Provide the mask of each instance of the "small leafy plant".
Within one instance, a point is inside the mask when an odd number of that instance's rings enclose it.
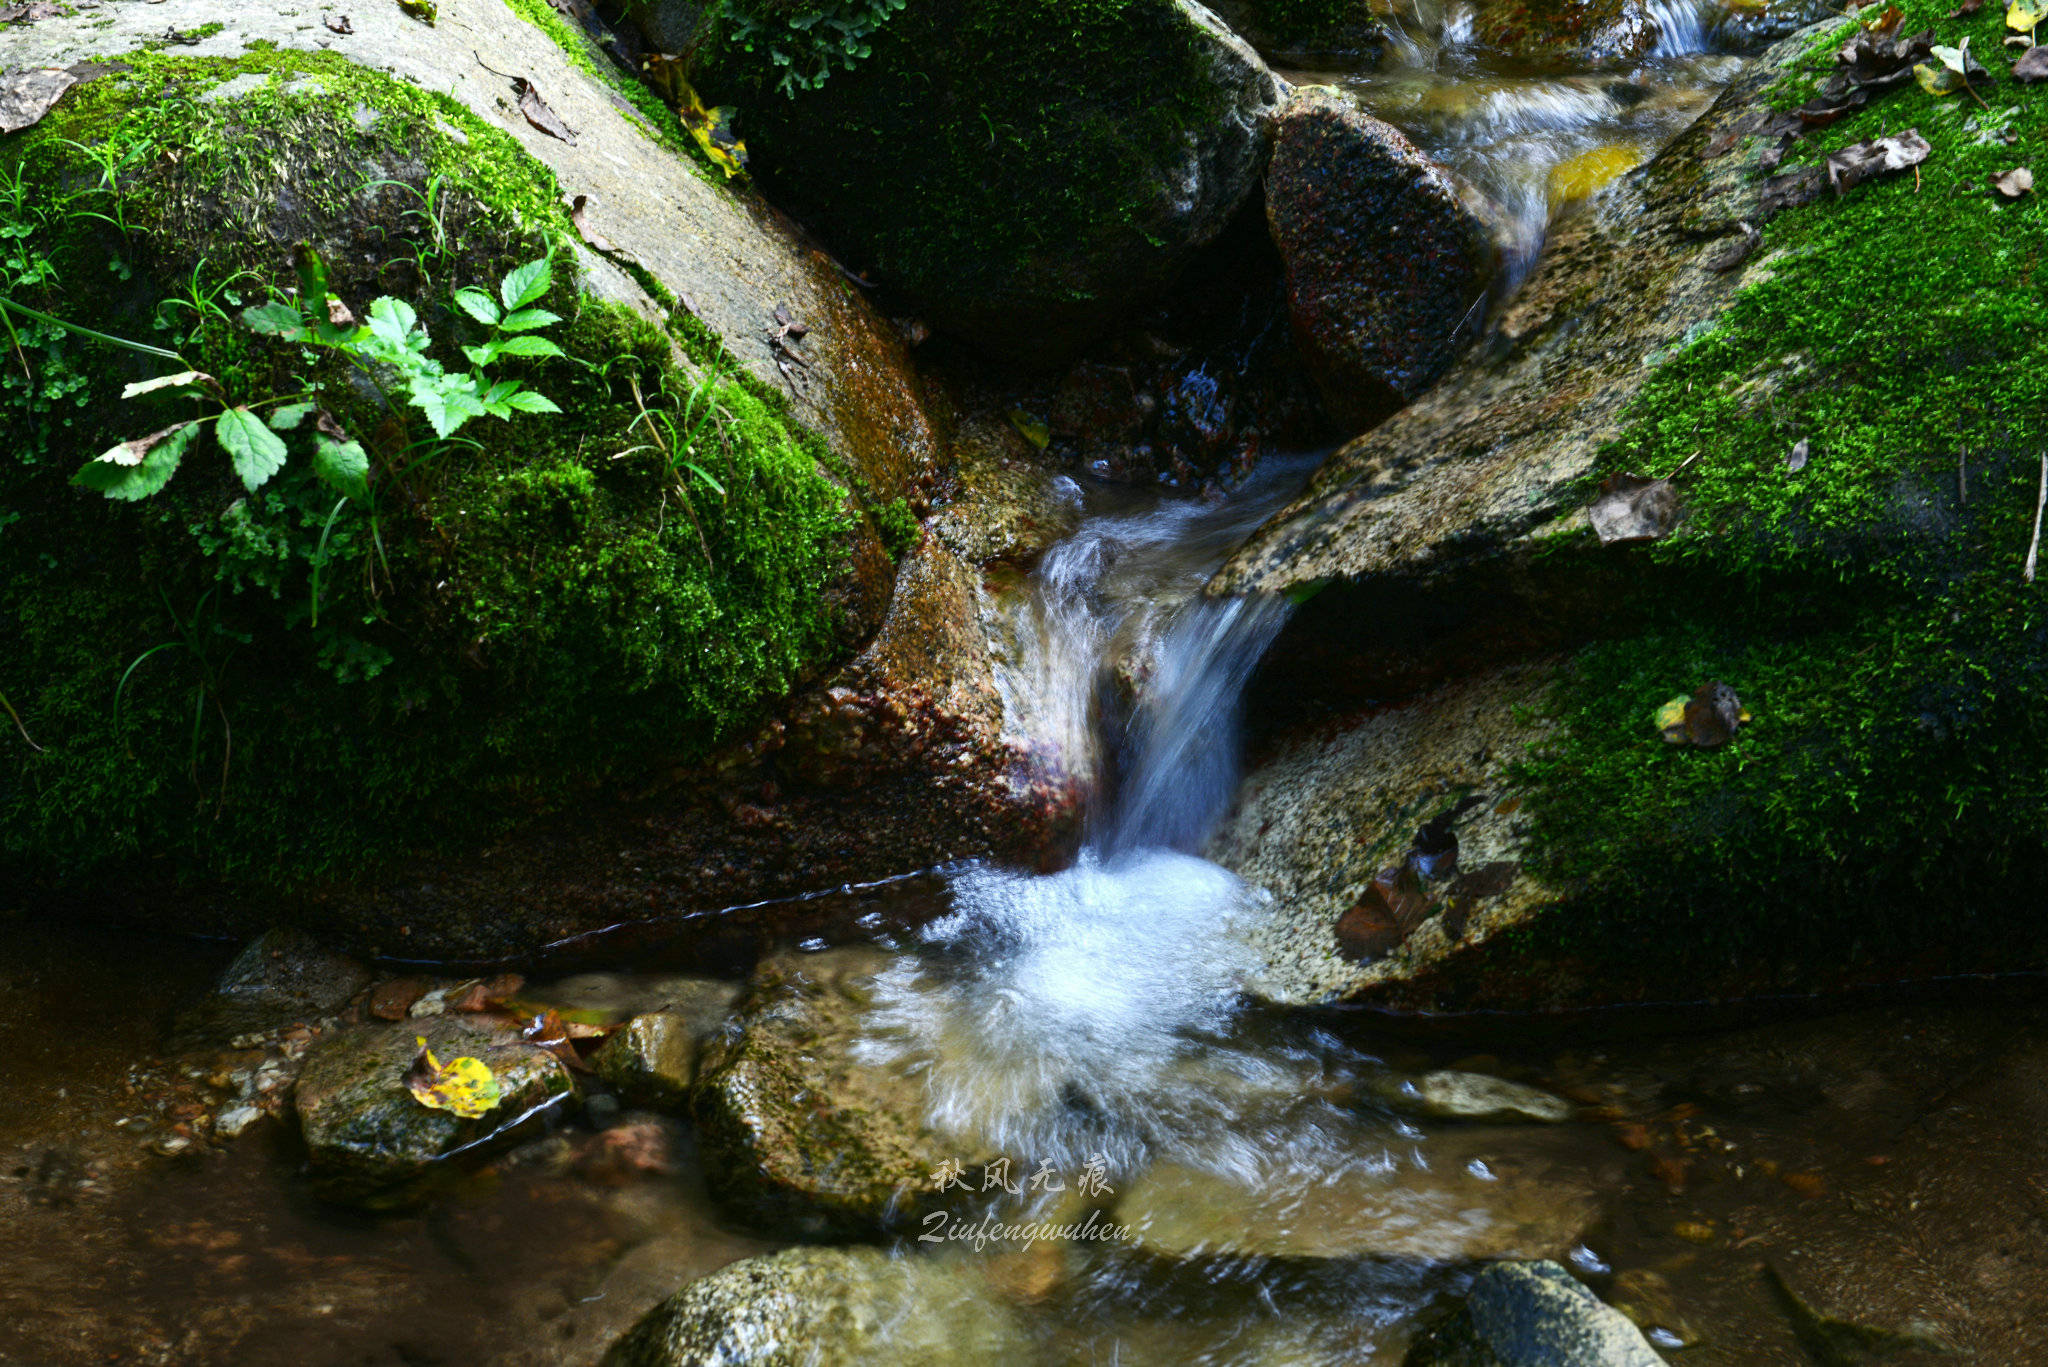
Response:
[[[410,304],[385,295],[372,303],[366,323],[358,324],[346,306],[329,294],[327,270],[316,252],[302,243],[295,255],[301,289],[296,303],[275,301],[243,310],[242,322],[257,333],[339,353],[376,386],[395,411],[397,388],[424,415],[435,436],[427,455],[474,417],[560,412],[552,400],[512,379],[491,380],[485,368],[502,356],[559,357],[561,349],[535,333],[561,320],[557,315],[534,306],[552,286],[551,263],[546,257],[516,268],[503,279],[497,299],[472,286],[453,296],[462,310],[489,330],[485,342],[462,347],[473,369],[451,373],[428,354],[432,339]],[[255,492],[285,465],[289,452],[285,435],[299,432],[312,418],[312,471],[344,498],[368,499],[370,470],[369,455],[321,402],[324,386],[254,404],[234,405],[213,375],[190,369],[126,387],[124,399],[167,391],[219,405],[219,412],[118,444],[81,469],[73,481],[119,501],[146,498],[165,488],[202,428],[209,425],[245,488]]]
[[[782,73],[777,86],[788,97],[821,86],[835,69],[850,70],[872,53],[869,40],[908,0],[753,0],[732,0],[725,13],[730,39],[750,53],[763,49]]]

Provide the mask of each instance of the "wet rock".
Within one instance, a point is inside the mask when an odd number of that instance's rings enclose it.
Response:
[[[1715,49],[1743,53],[1757,53],[1811,25],[1829,19],[1835,12],[1826,0],[1768,0],[1768,3],[1731,5],[1712,23],[1710,33]]]
[[[1255,188],[1269,147],[1266,124],[1281,98],[1281,85],[1249,45],[1193,0],[1115,0],[1055,24],[999,0],[914,0],[869,37],[870,56],[790,99],[774,89],[783,74],[766,53],[715,52],[699,85],[707,97],[748,110],[748,141],[758,171],[775,196],[851,261],[867,266],[912,297],[931,323],[998,357],[1050,364],[1067,358],[1163,290],[1194,251],[1218,236]]]
[[[1644,58],[1654,49],[1663,33],[1656,12],[1641,0],[1487,0],[1476,20],[1473,39],[1526,65],[1560,70],[1622,64]]]
[[[402,1204],[414,1195],[417,1183],[458,1152],[482,1154],[515,1138],[522,1119],[551,1111],[574,1098],[575,1079],[556,1056],[525,1043],[514,1029],[462,1015],[444,1015],[400,1024],[352,1028],[322,1040],[308,1053],[294,1092],[294,1103],[308,1154],[308,1168],[315,1190],[328,1200],[374,1207]],[[502,1089],[500,1106],[477,1120],[422,1105],[405,1086],[405,1077],[419,1051],[418,1037],[442,1060],[475,1056],[490,1069]]]
[[[1392,1073],[1371,1076],[1361,1083],[1361,1092],[1393,1110],[1427,1119],[1498,1123],[1559,1123],[1570,1119],[1574,1112],[1570,1101],[1539,1089],[1482,1074],[1441,1070],[1415,1075]]]
[[[1250,1181],[1176,1164],[1158,1164],[1132,1181],[1113,1207],[1114,1222],[1129,1227],[1134,1248],[1174,1260],[1265,1258],[1322,1260],[1373,1257],[1445,1262],[1487,1258],[1560,1256],[1579,1239],[1596,1215],[1592,1191],[1581,1179],[1532,1163],[1514,1170],[1496,1170],[1497,1146],[1454,1140],[1433,1148],[1431,1166],[1388,1169],[1365,1164],[1311,1171],[1281,1166]]]
[[[1451,1319],[1422,1336],[1404,1358],[1404,1367],[1662,1367],[1663,1360],[1625,1317],[1603,1303],[1556,1262],[1501,1263],[1483,1270],[1474,1280],[1464,1305]]]
[[[636,1016],[608,1039],[591,1060],[594,1073],[615,1089],[626,1104],[663,1112],[678,1112],[687,1105],[690,1089],[694,1081],[700,1048],[712,1031],[703,1030],[682,1011],[661,1010]]]
[[[971,1264],[898,1256],[873,1248],[799,1248],[737,1262],[689,1285],[650,1312],[604,1356],[601,1367],[696,1367],[714,1362],[732,1367],[845,1367],[884,1362],[934,1367],[975,1367],[987,1363],[1023,1363],[1035,1360],[1034,1342],[1014,1313],[992,1294]]]
[[[1454,963],[1484,963],[1471,971],[1504,993],[1516,969],[1515,953],[1494,937],[1556,902],[1556,894],[1526,872],[1522,862],[1528,836],[1527,814],[1508,766],[1545,731],[1533,710],[1555,675],[1541,663],[1499,670],[1433,691],[1399,707],[1383,709],[1347,730],[1307,734],[1280,747],[1246,779],[1237,806],[1210,843],[1209,857],[1276,895],[1269,914],[1248,932],[1263,954],[1265,967],[1247,988],[1266,1001],[1306,1004],[1371,994],[1392,1003],[1436,1002],[1429,993]],[[1389,922],[1376,956],[1359,956],[1342,939],[1347,918],[1382,905],[1374,889],[1384,869],[1401,866],[1424,827],[1440,820],[1455,842],[1455,857],[1416,874],[1402,923]]]
[[[1301,18],[1302,6],[1259,0],[1219,0],[1211,8],[1270,61],[1283,68],[1329,70],[1341,66],[1363,70],[1377,65],[1385,53],[1388,39],[1386,24],[1374,16],[1368,0],[1354,0],[1348,4],[1310,7],[1319,12]]]
[[[1647,1335],[1658,1337],[1667,1346],[1690,1347],[1702,1337],[1680,1308],[1677,1295],[1669,1280],[1658,1272],[1645,1268],[1634,1268],[1618,1273],[1615,1277],[1608,1298],[1614,1307]]]
[[[703,35],[708,6],[691,0],[636,0],[627,7],[629,18],[653,52],[670,55],[688,54]]]
[[[692,1109],[710,1190],[733,1214],[755,1226],[809,1238],[856,1238],[908,1227],[946,1203],[940,1166],[948,1158],[971,1166],[987,1155],[969,1151],[974,1142],[938,1134],[927,1124],[924,1089],[920,1079],[863,1062],[856,1056],[877,976],[894,958],[877,950],[845,949],[772,957],[758,967],[739,1009],[733,1030],[710,1046],[701,1061]]]
[[[226,1040],[238,1036],[266,1034],[299,1022],[310,1022],[333,1013],[370,982],[369,970],[358,960],[336,952],[304,932],[273,928],[249,943],[223,972],[209,997],[179,1022],[179,1032]]]
[[[1329,87],[1298,90],[1280,114],[1266,185],[1268,224],[1285,263],[1288,298],[1296,339],[1333,415],[1355,431],[1371,425],[1417,397],[1445,370],[1474,334],[1474,322],[1498,263],[1493,234],[1475,199],[1395,128],[1367,114]]]

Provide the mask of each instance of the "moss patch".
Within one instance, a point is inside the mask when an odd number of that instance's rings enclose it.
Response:
[[[298,463],[247,496],[212,447],[197,445],[166,492],[139,504],[112,504],[67,483],[73,471],[105,446],[181,416],[118,398],[122,383],[173,368],[50,330],[27,336],[36,382],[0,391],[0,635],[8,640],[0,685],[43,751],[0,767],[0,869],[12,884],[133,870],[280,885],[361,872],[398,853],[476,840],[600,785],[697,757],[744,727],[843,648],[831,601],[852,519],[844,493],[819,468],[820,441],[749,384],[685,373],[658,327],[560,282],[548,301],[570,360],[500,365],[562,406],[564,415],[479,421],[433,463],[381,484],[375,521],[354,503],[341,509]],[[136,54],[129,72],[81,87],[38,129],[0,141],[0,174],[20,173],[58,213],[16,212],[57,279],[16,296],[49,312],[178,351],[244,403],[295,390],[316,358],[260,338],[197,302],[211,297],[230,313],[290,281],[289,242],[309,236],[333,266],[336,292],[360,308],[380,292],[412,298],[450,366],[466,325],[446,295],[539,254],[562,222],[554,179],[510,140],[448,100],[322,55],[261,52],[225,62]],[[691,391],[716,414],[691,455],[725,490],[670,466],[651,443],[630,379],[648,406],[679,411]],[[395,440],[367,391],[340,416],[380,454]],[[225,100],[201,98],[221,81],[251,74],[276,78]],[[685,337],[687,351],[709,361],[721,348],[710,334]],[[102,191],[98,157],[112,159],[114,192]],[[318,622],[311,612],[315,563],[322,574]]]
[[[1664,362],[1635,401],[1626,432],[1605,454],[1606,469],[1664,474],[1699,453],[1682,481],[1689,519],[1681,534],[1644,551],[1674,585],[1637,635],[1583,651],[1555,698],[1563,738],[1535,760],[1536,864],[1548,878],[1588,887],[1588,903],[1610,913],[1571,919],[1581,944],[1616,927],[1692,915],[1705,942],[1721,949],[1815,947],[1837,957],[1884,941],[1891,950],[2004,926],[2039,897],[2048,810],[2048,587],[2021,584],[2048,424],[2038,378],[2048,370],[2042,266],[2048,223],[2037,197],[2009,204],[1984,190],[1986,176],[2035,159],[2048,127],[2048,90],[2011,81],[2000,12],[1952,21],[1945,4],[1906,3],[1905,32],[1932,26],[1947,45],[1967,35],[2001,80],[1983,91],[1989,113],[1962,94],[1939,101],[1910,86],[1798,144],[1788,162],[1817,162],[1835,148],[1916,125],[1934,148],[1920,175],[1888,178],[1780,215],[1769,224],[1748,285],[1717,325]],[[1712,677],[1734,685],[1756,717],[1735,743],[1716,753],[1664,745],[1649,721],[1654,707]],[[1805,100],[1848,31],[1818,37],[1770,97],[1780,109]],[[1803,471],[1785,468],[1799,440],[1811,450]]]

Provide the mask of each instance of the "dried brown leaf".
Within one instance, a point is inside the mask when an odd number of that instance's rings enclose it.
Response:
[[[1931,147],[1915,128],[1898,134],[1853,144],[1829,155],[1826,162],[1828,180],[1837,195],[1844,194],[1867,179],[1908,169],[1923,163],[1931,152]]]
[[[350,18],[344,14],[340,16],[327,16],[324,20],[325,26],[331,31],[337,34],[344,35],[352,34],[354,30]]]
[[[570,215],[572,224],[586,244],[602,254],[615,254],[618,250],[610,241],[591,227],[588,218],[588,196],[578,194],[573,201]]]
[[[2048,45],[2038,45],[2029,48],[2016,59],[2012,68],[2012,75],[2020,82],[2029,84],[2048,81]]]
[[[1992,175],[1988,179],[1991,188],[2006,199],[2018,199],[2034,190],[2034,178],[2030,168],[2021,167]]]
[[[1589,509],[1589,517],[1600,544],[1624,544],[1658,539],[1668,534],[1676,520],[1679,506],[1676,490],[1668,479],[1653,480],[1620,473],[1602,480],[1599,496]]]
[[[573,146],[577,143],[576,137],[546,103],[532,83],[522,78],[514,78],[514,88],[519,100],[519,109],[530,125],[546,134]]]

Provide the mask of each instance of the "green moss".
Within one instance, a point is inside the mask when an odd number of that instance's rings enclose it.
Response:
[[[677,368],[668,336],[633,312],[582,298],[564,281],[546,302],[571,320],[552,332],[572,359],[525,365],[516,376],[557,401],[564,415],[476,423],[433,465],[382,485],[376,526],[353,504],[329,521],[334,502],[297,463],[247,497],[215,450],[196,447],[167,491],[141,504],[111,504],[66,482],[89,456],[164,415],[117,394],[159,365],[59,334],[36,343],[37,395],[0,391],[0,523],[0,685],[44,751],[0,767],[0,876],[14,882],[131,872],[281,883],[364,872],[397,853],[475,840],[602,785],[698,757],[745,727],[842,648],[830,602],[851,521],[844,494],[818,468],[819,439],[740,381],[717,384],[718,423],[694,453],[726,489],[722,497],[650,451],[626,377],[656,407],[702,382]],[[440,302],[454,285],[491,282],[562,226],[554,180],[510,140],[447,100],[317,54],[256,53],[227,63],[137,54],[130,75],[81,87],[42,128],[0,141],[0,173],[20,165],[48,203],[85,196],[32,228],[69,289],[39,292],[34,304],[118,334],[169,343],[245,403],[295,388],[308,359],[228,321],[171,309],[168,332],[154,327],[162,295],[231,287],[249,302],[291,275],[284,244],[306,235],[328,256],[338,294],[360,307],[378,292],[413,297],[448,362],[464,323]],[[92,160],[67,139],[113,154],[126,235],[86,214],[112,210]],[[287,78],[226,101],[197,100],[212,84],[253,70]],[[373,397],[340,415],[364,435],[381,430]],[[434,236],[422,191],[438,175],[443,239]],[[324,561],[319,619],[310,613],[314,561]],[[134,280],[103,287],[111,252]]]
[[[1919,174],[1882,179],[1774,218],[1745,289],[1715,327],[1666,360],[1639,393],[1605,468],[1665,473],[1699,453],[1681,482],[1688,512],[1682,533],[1645,551],[1672,586],[1636,635],[1582,651],[1555,698],[1561,737],[1534,762],[1537,864],[1549,877],[1588,889],[1575,935],[1689,911],[1714,947],[1782,947],[1809,939],[1839,956],[1853,944],[1927,936],[1929,908],[1939,907],[1945,936],[2037,902],[2048,832],[2048,619],[2038,589],[2021,583],[2048,424],[2038,378],[2048,371],[2042,268],[2048,223],[2036,198],[2009,205],[1981,189],[2048,131],[2048,90],[2003,79],[1983,91],[1990,114],[1962,95],[1939,101],[1910,86],[1796,145],[1790,163],[1815,162],[1845,144],[1917,125],[1934,150]],[[1662,743],[1649,720],[1658,704],[1711,678],[1734,685],[1756,718],[1727,749],[1709,752]],[[1906,32],[1931,25],[1945,44],[1965,36],[2003,78],[2002,13],[1951,21],[1945,4],[1907,3]],[[1771,97],[1780,108],[1806,99],[1846,32],[1818,38]],[[1785,468],[1800,440],[1811,452],[1803,471]]]
[[[921,534],[921,525],[906,498],[899,497],[888,503],[869,508],[885,547],[893,558],[899,561],[914,548]]]
[[[1175,263],[1158,236],[1172,206],[1155,201],[1158,168],[1185,157],[1188,132],[1217,116],[1198,37],[1171,0],[1016,0],[953,4],[915,0],[874,35],[870,57],[793,99],[776,91],[777,70],[730,44],[711,43],[698,83],[708,99],[738,106],[756,171],[786,205],[858,263],[921,297],[976,301],[994,319],[1007,310],[1033,316],[1054,293],[1083,314],[1109,289],[1132,288],[1132,277],[1163,276]],[[1073,263],[1110,256],[1126,267],[1115,281],[1093,279]]]

